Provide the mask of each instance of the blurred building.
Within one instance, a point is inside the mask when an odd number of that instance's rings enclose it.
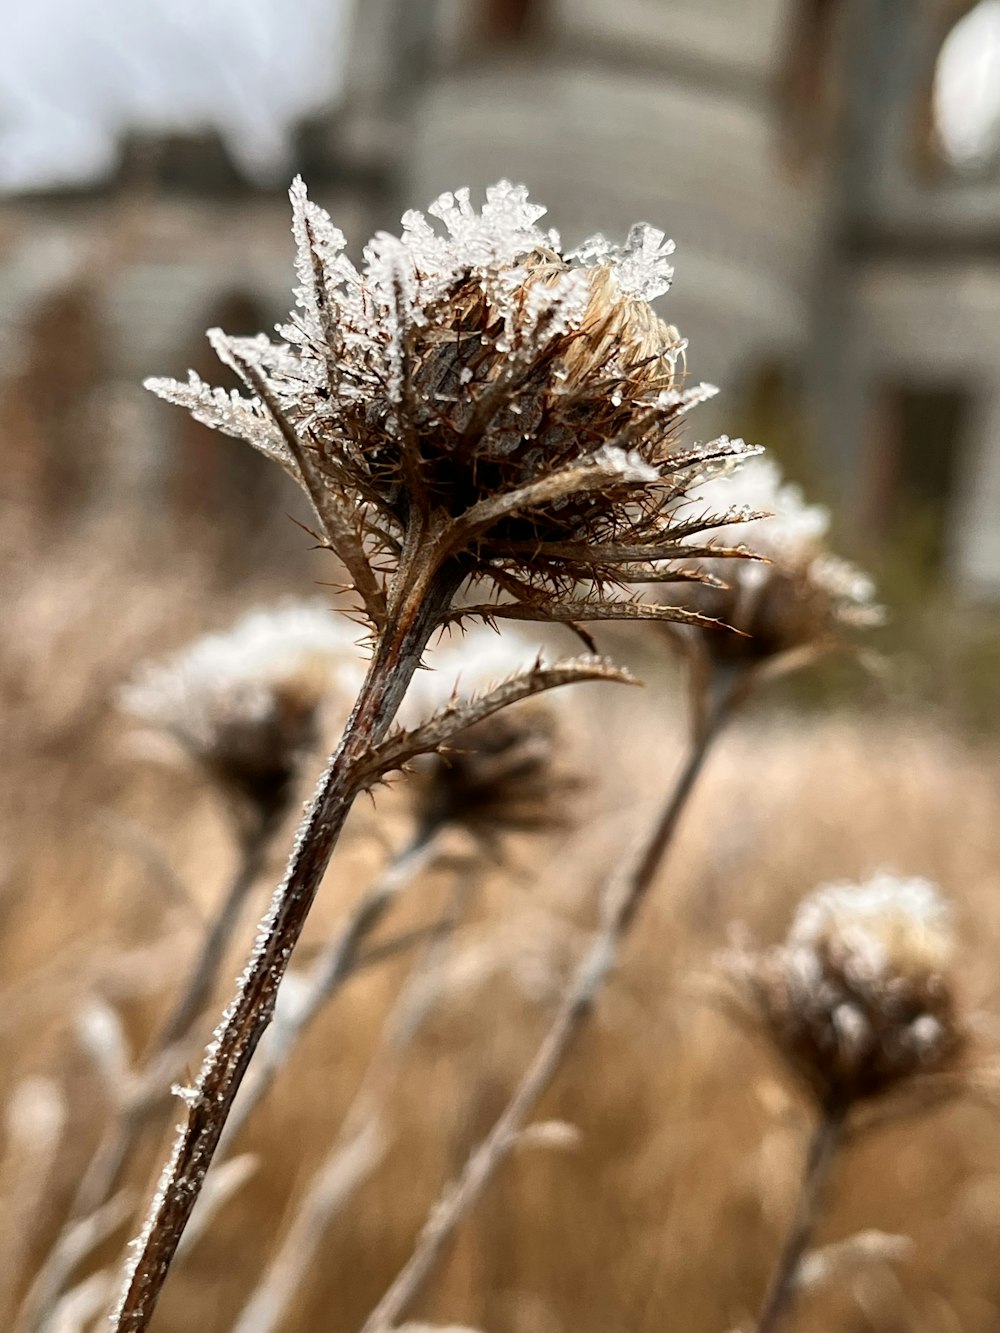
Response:
[[[480,189],[503,175],[528,182],[570,241],[597,230],[621,236],[637,218],[663,226],[677,241],[677,279],[662,312],[690,338],[692,373],[723,385],[724,396],[699,411],[698,430],[727,429],[773,441],[792,469],[826,485],[862,539],[912,541],[924,566],[977,597],[1000,598],[1000,141],[982,107],[961,112],[976,79],[1000,79],[1000,4],[987,0],[616,0],[364,0],[339,32],[346,49],[329,55],[343,73],[335,96],[302,120],[290,138],[286,176],[299,167],[355,240],[457,183]],[[290,269],[284,200],[240,171],[219,134],[149,135],[124,150],[117,173],[88,192],[10,200],[0,214],[8,258],[0,278],[0,318],[18,355],[6,373],[21,393],[4,450],[19,452],[27,475],[47,449],[64,459],[84,402],[125,419],[94,438],[116,440],[116,468],[140,497],[151,490],[184,506],[231,484],[236,454],[224,466],[184,431],[167,408],[144,400],[135,386],[143,374],[207,370],[199,331],[221,321],[237,332],[270,324],[285,308]],[[82,350],[61,373],[67,380],[37,423],[48,344],[62,317]],[[964,66],[948,53],[973,43]]]

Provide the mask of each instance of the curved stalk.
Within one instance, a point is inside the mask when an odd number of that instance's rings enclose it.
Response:
[[[426,1282],[463,1217],[475,1206],[496,1170],[515,1146],[523,1128],[563,1062],[616,959],[619,948],[648,893],[713,744],[745,691],[745,682],[740,678],[724,692],[702,727],[696,727],[684,765],[633,869],[623,882],[611,882],[606,891],[606,918],[568,985],[559,1008],[519,1085],[485,1139],[470,1154],[459,1176],[445,1188],[431,1210],[411,1256],[363,1326],[362,1333],[383,1333],[394,1328]]]

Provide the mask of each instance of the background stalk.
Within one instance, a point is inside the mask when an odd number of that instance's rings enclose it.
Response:
[[[845,1103],[832,1101],[823,1107],[808,1150],[796,1209],[779,1258],[769,1282],[758,1320],[757,1333],[776,1333],[790,1312],[795,1296],[798,1275],[803,1258],[810,1246],[822,1206],[824,1191],[834,1159],[843,1141],[843,1129],[848,1108]]]
[[[384,1022],[381,1039],[343,1120],[335,1141],[298,1202],[282,1240],[234,1324],[232,1333],[277,1333],[306,1278],[332,1222],[362,1182],[378,1167],[391,1141],[384,1113],[386,1094],[401,1051],[413,1040],[427,1012],[427,1000],[422,994],[424,980],[432,972],[460,920],[470,885],[458,885],[453,908],[439,923],[413,967]]]
[[[276,820],[262,817],[241,841],[240,861],[219,909],[208,928],[183,992],[146,1058],[145,1069],[137,1087],[127,1093],[121,1109],[102,1136],[76,1189],[65,1223],[35,1277],[21,1307],[14,1333],[36,1333],[45,1323],[77,1267],[86,1256],[76,1242],[81,1224],[111,1199],[137,1141],[157,1110],[169,1104],[171,1071],[182,1066],[187,1037],[192,1026],[205,1007],[218,976],[219,967],[248,894],[257,881]]]
[[[438,826],[427,826],[419,829],[407,845],[387,865],[353,910],[342,928],[311,964],[306,979],[306,991],[294,1009],[283,1018],[279,1012],[267,1045],[253,1065],[228,1120],[222,1142],[223,1148],[233,1143],[255,1107],[265,1095],[305,1030],[343,982],[356,971],[362,959],[362,946],[401,892],[424,870],[436,854]]]
[[[703,723],[695,729],[683,767],[635,865],[623,883],[609,885],[606,919],[572,978],[560,1006],[529,1067],[489,1134],[470,1154],[458,1178],[447,1186],[431,1210],[412,1254],[364,1325],[361,1333],[382,1333],[394,1327],[423,1287],[463,1217],[475,1206],[494,1173],[506,1158],[555,1075],[594,1004],[597,993],[614,964],[620,946],[652,884],[712,746],[747,689],[746,681],[740,677],[727,686]]]
[[[155,1050],[161,1051],[174,1044],[186,1035],[210,999],[222,960],[248,895],[261,873],[266,852],[278,820],[276,816],[261,816],[253,829],[241,841],[240,864],[219,910],[204,937],[199,954],[184,989],[158,1039]]]

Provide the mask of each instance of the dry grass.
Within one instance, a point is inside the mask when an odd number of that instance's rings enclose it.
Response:
[[[972,1008],[1000,1012],[994,959],[1000,954],[1000,781],[994,749],[961,742],[919,719],[872,714],[795,716],[767,711],[748,718],[724,740],[702,781],[662,878],[590,1026],[546,1101],[542,1117],[569,1120],[581,1133],[575,1149],[520,1148],[461,1235],[418,1314],[504,1333],[668,1329],[712,1333],[750,1323],[792,1203],[807,1114],[766,1052],[705,1003],[697,983],[733,921],[744,920],[762,942],[779,936],[798,897],[822,879],[861,876],[880,865],[937,879],[958,905],[964,999]],[[202,568],[148,567],[123,577],[116,557],[53,552],[9,584],[10,627],[0,674],[5,733],[0,835],[1,1058],[9,1096],[28,1076],[52,1078],[65,1100],[66,1127],[53,1161],[37,1166],[10,1133],[0,1158],[0,1231],[5,1253],[33,1261],[43,1250],[108,1110],[106,1094],[75,1033],[74,1020],[87,996],[104,995],[120,1008],[134,1050],[141,1052],[197,939],[198,917],[222,888],[231,856],[223,818],[190,775],[131,757],[108,697],[135,660],[234,616],[232,595],[205,594]],[[582,827],[515,843],[508,870],[483,870],[472,921],[459,933],[447,992],[397,1073],[389,1106],[395,1141],[383,1165],[338,1221],[287,1325],[288,1331],[356,1329],[406,1255],[430,1201],[498,1111],[529,1055],[589,922],[597,879],[652,811],[681,753],[683,727],[669,680],[640,691],[581,687],[582,758],[600,777],[581,802]],[[966,1103],[893,1128],[848,1154],[837,1176],[823,1239],[874,1226],[914,1237],[910,1258],[802,1303],[797,1328],[975,1332],[995,1328],[1000,1311],[994,1235],[1000,1204],[1000,1122],[993,1111]],[[262,1154],[258,1173],[222,1212],[210,1236],[174,1271],[157,1318],[161,1330],[227,1330],[281,1227],[289,1202],[323,1155],[355,1090],[402,968],[398,963],[352,982],[308,1037],[247,1130],[245,1148]],[[396,790],[356,816],[319,901],[304,947],[330,930],[404,826],[404,795]],[[432,917],[452,878],[441,869],[395,912],[388,931]],[[195,901],[178,902],[122,820],[147,830]],[[150,1136],[132,1177],[140,1189],[160,1158],[164,1139]],[[13,1297],[14,1265],[5,1263],[0,1305]],[[245,603],[268,589],[241,590]]]

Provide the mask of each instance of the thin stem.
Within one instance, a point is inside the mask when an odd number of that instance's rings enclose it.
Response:
[[[652,884],[713,743],[722,730],[741,694],[735,685],[723,694],[705,724],[694,734],[686,761],[637,862],[624,881],[608,885],[606,918],[570,982],[558,1010],[522,1080],[486,1138],[472,1151],[457,1179],[447,1186],[430,1212],[412,1254],[364,1325],[361,1333],[382,1333],[394,1327],[423,1287],[464,1216],[475,1206],[496,1170],[506,1158],[555,1075],[594,1004],[594,1000],[616,959],[618,950]]]
[[[182,1067],[185,1051],[184,1039],[207,1002],[218,975],[219,966],[247,896],[258,877],[275,821],[263,818],[242,842],[239,864],[218,912],[208,928],[186,985],[166,1025],[159,1034],[145,1062],[146,1067],[136,1086],[128,1093],[114,1120],[107,1126],[78,1185],[65,1222],[57,1238],[37,1272],[21,1307],[16,1327],[17,1333],[33,1333],[44,1325],[83,1257],[79,1243],[67,1244],[68,1238],[93,1235],[96,1243],[105,1238],[98,1229],[86,1230],[87,1219],[102,1210],[117,1188],[132,1151],[152,1116],[170,1101],[169,1084],[171,1071]]]
[[[412,1040],[428,1010],[422,984],[434,968],[461,915],[461,900],[440,922],[412,969],[383,1026],[381,1039],[333,1144],[298,1203],[282,1241],[236,1321],[232,1333],[273,1333],[282,1324],[292,1300],[299,1291],[331,1224],[361,1182],[375,1169],[389,1145],[383,1113],[386,1089],[399,1053]],[[455,897],[464,900],[466,885]]]
[[[439,827],[428,825],[419,829],[402,851],[392,859],[354,908],[340,930],[310,965],[303,994],[284,1016],[279,1008],[269,1040],[250,1070],[228,1121],[223,1139],[223,1148],[233,1143],[255,1107],[265,1095],[308,1026],[341,985],[360,966],[362,946],[404,889],[425,869],[437,852]]]
[[[195,1085],[186,1094],[188,1113],[163,1172],[145,1224],[126,1269],[122,1296],[111,1323],[117,1333],[139,1333],[147,1328],[181,1236],[196,1201],[251,1057],[272,1018],[277,992],[350,809],[360,790],[359,771],[367,751],[385,736],[433,630],[441,622],[458,580],[439,576],[433,583],[413,581],[383,634],[342,739],[327,766],[295,840],[284,879],[275,892],[241,981],[208,1049]]]
[[[770,1279],[757,1324],[757,1333],[776,1333],[789,1313],[794,1299],[800,1266],[812,1239],[821,1210],[825,1188],[833,1162],[842,1143],[847,1106],[842,1103],[832,1103],[823,1109],[810,1143],[804,1167],[797,1206],[779,1258]]]
[[[240,862],[223,902],[203,939],[201,948],[183,991],[157,1040],[155,1050],[159,1052],[173,1045],[186,1035],[207,1004],[217,979],[220,965],[247,897],[260,875],[264,858],[276,821],[262,817],[253,831],[243,840]]]

